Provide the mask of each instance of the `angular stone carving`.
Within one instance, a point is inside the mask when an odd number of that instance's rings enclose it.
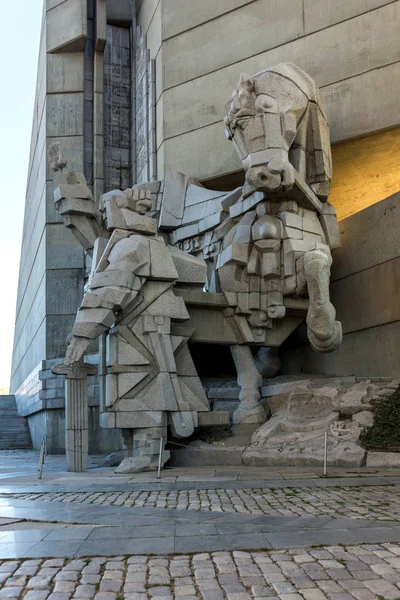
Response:
[[[53,365],[52,372],[57,375],[65,375],[65,442],[68,471],[75,472],[85,472],[87,469],[88,449],[89,445],[88,433],[88,399],[87,376],[97,374],[97,366],[81,362],[76,362],[72,365],[60,364]]]
[[[229,192],[212,191],[181,173],[167,173],[165,180],[140,183],[125,191],[115,190],[104,195],[97,209],[82,174],[68,172],[58,146],[51,149],[50,161],[59,174],[54,200],[66,226],[71,228],[92,258],[92,267],[83,302],[78,312],[66,358],[66,365],[79,360],[90,341],[106,334],[102,426],[122,428],[127,444],[131,467],[142,469],[156,466],[156,436],[165,437],[167,425],[178,438],[190,435],[197,424],[197,412],[210,410],[186,345],[194,330],[190,326],[190,303],[216,307],[218,325],[207,337],[218,344],[230,342],[241,388],[240,404],[233,417],[235,424],[263,424],[266,414],[259,404],[261,379],[255,365],[271,357],[271,364],[259,367],[270,374],[280,366],[272,352],[260,353],[255,363],[250,346],[278,348],[306,316],[309,340],[315,351],[328,352],[337,349],[343,335],[329,296],[331,250],[340,244],[335,209],[327,202],[331,175],[331,158],[328,125],[315,82],[295,65],[285,63],[250,76],[243,73],[227,107],[226,132],[242,160],[246,180],[244,186]],[[209,327],[204,319],[197,327]]]
[[[78,175],[66,171],[66,165],[57,148],[52,148],[52,155],[56,157],[56,167],[62,169],[59,186],[54,193],[56,205],[67,226],[72,227],[75,234],[94,222],[99,225],[99,235],[88,249],[92,250],[92,267],[81,306],[78,311],[65,358],[65,365],[59,372],[68,372],[78,363],[91,341],[104,335],[105,365],[101,374],[104,383],[103,390],[101,424],[106,427],[116,427],[122,430],[128,457],[119,468],[120,472],[131,472],[157,468],[160,438],[167,439],[167,424],[175,437],[189,437],[197,425],[197,412],[209,411],[209,405],[191,359],[187,344],[189,336],[184,332],[174,333],[173,324],[186,321],[189,317],[183,298],[174,295],[173,286],[180,278],[174,261],[179,262],[179,270],[185,276],[185,286],[192,283],[187,264],[204,283],[206,268],[204,260],[189,257],[179,250],[170,251],[162,236],[158,235],[157,222],[150,214],[155,211],[156,191],[136,189],[110,192],[102,196],[98,221],[88,187],[81,181],[88,203],[77,216],[75,202]],[[169,453],[164,451],[162,461],[169,459]],[[196,280],[193,287],[200,287]]]
[[[272,418],[254,433],[250,444],[243,454],[243,463],[249,465],[300,465],[317,466],[323,464],[325,431],[328,435],[328,465],[354,467],[365,465],[366,452],[359,442],[360,435],[365,427],[370,427],[374,420],[374,408],[373,403],[393,393],[398,387],[399,382],[373,383],[369,380],[358,383],[343,383],[338,379],[326,379],[325,382],[309,380],[287,384],[286,397],[279,396],[268,398],[268,403],[273,413]],[[280,399],[279,406],[276,400]]]
[[[246,179],[244,187],[225,194],[201,189],[196,182],[174,178],[177,182],[176,192],[171,198],[164,193],[160,222],[172,229],[171,242],[182,250],[204,257],[208,266],[207,290],[224,294],[227,306],[224,313],[239,345],[279,346],[301,321],[290,309],[297,305],[307,309],[308,336],[313,349],[320,352],[329,352],[337,349],[342,340],[342,328],[329,297],[331,250],[340,244],[339,232],[334,207],[327,202],[331,176],[331,156],[328,125],[315,82],[295,65],[285,63],[265,70],[252,77],[243,73],[227,107],[225,122],[227,136],[233,143],[242,161]],[[246,382],[241,406],[236,416],[237,423],[254,417],[250,399],[258,397],[259,381],[253,376],[251,389]],[[241,373],[240,361],[235,360],[240,381],[247,382],[251,379]]]

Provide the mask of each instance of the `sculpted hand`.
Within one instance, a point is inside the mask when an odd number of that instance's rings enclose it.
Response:
[[[64,364],[68,366],[74,363],[79,361],[82,357],[89,344],[90,339],[74,336],[70,336],[69,343],[64,361]]]

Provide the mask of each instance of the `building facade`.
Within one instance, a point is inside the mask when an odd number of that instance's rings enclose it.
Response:
[[[284,60],[295,63],[316,79],[330,124],[334,172],[331,202],[335,205],[342,228],[342,248],[335,251],[332,292],[345,333],[342,350],[324,358],[298,346],[304,343],[301,331],[282,350],[285,370],[372,376],[399,376],[399,262],[400,250],[398,237],[400,173],[397,156],[400,144],[400,113],[397,102],[400,77],[400,48],[398,42],[400,0],[360,0],[331,2],[322,0],[140,0],[45,0],[44,7],[25,212],[14,341],[11,390],[16,395],[19,412],[28,417],[34,446],[45,436],[52,451],[63,451],[63,379],[51,376],[50,366],[63,355],[81,298],[88,265],[81,246],[63,225],[53,203],[53,177],[47,159],[47,150],[54,141],[59,141],[72,169],[83,171],[96,199],[105,191],[163,177],[168,170],[181,171],[213,189],[232,189],[243,182],[242,166],[224,132],[225,105],[242,71],[252,74]],[[118,437],[97,430],[98,402],[97,380],[92,378],[89,389],[92,420],[92,451],[118,449]],[[374,293],[377,285],[385,294]],[[348,301],[356,295],[360,302]],[[91,359],[96,362],[96,346]]]

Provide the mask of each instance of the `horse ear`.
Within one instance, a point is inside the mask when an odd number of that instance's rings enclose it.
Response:
[[[254,87],[254,81],[251,76],[244,72],[241,72],[239,80],[238,87],[245,87],[248,91],[252,91]]]

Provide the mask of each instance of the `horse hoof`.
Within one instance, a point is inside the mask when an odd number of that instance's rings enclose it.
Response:
[[[335,351],[341,344],[343,335],[341,322],[335,321],[332,328],[330,336],[324,339],[318,338],[312,330],[313,329],[308,328],[308,338],[313,349],[315,351],[322,353],[327,353]]]

